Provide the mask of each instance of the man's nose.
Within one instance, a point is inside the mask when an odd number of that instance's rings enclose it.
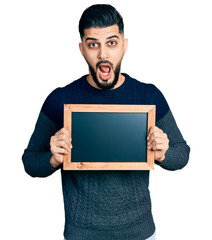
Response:
[[[99,51],[98,58],[103,60],[108,58],[108,54],[107,50],[105,46],[101,46],[99,49]]]

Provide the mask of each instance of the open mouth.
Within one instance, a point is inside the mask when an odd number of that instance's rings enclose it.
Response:
[[[101,64],[99,67],[100,72],[98,73],[100,73],[100,77],[101,79],[106,81],[107,80],[110,78],[111,73],[111,69],[110,65],[105,64]]]

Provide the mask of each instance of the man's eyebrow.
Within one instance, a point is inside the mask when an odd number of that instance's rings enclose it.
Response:
[[[85,42],[89,40],[97,41],[98,39],[90,37],[87,37],[85,40]],[[107,37],[107,39],[118,38],[118,39],[120,38],[116,35],[112,35],[112,36]]]
[[[120,38],[116,35],[113,35],[109,37],[106,39],[118,38],[118,39]]]
[[[87,38],[86,38],[85,42],[89,40],[93,40],[96,41],[98,39],[89,37]]]

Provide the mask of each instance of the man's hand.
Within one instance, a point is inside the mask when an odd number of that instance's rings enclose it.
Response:
[[[67,129],[63,128],[62,128],[53,136],[51,137],[50,142],[50,149],[52,153],[52,156],[50,160],[50,164],[55,168],[56,168],[62,164],[64,155],[69,154],[71,151],[72,146],[71,141],[70,135]]]
[[[161,163],[165,158],[165,154],[169,147],[169,140],[167,134],[162,131],[162,130],[157,127],[152,127],[149,132],[147,139],[147,145],[148,149],[153,150],[154,152],[155,160]]]

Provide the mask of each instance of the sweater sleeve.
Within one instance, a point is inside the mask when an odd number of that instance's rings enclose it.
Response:
[[[156,105],[156,126],[163,130],[167,135],[169,140],[169,148],[167,152],[166,153],[164,161],[161,163],[155,162],[159,165],[163,168],[169,170],[177,170],[183,168],[188,162],[189,157],[190,149],[183,137],[178,127],[170,109],[166,100],[162,93],[153,85],[152,97],[151,102]]]
[[[155,124],[166,133],[168,137],[169,141],[169,148],[165,155],[165,160],[161,163],[156,163],[165,169],[170,170],[177,170],[182,168],[187,164],[189,159],[190,147],[188,146],[181,133],[170,110],[169,110],[167,114]]]
[[[22,159],[24,166],[25,170],[30,176],[35,177],[46,177],[50,175],[55,172],[59,168],[53,168],[50,163],[50,159],[52,155],[50,148],[50,144],[49,144],[51,136],[53,136],[59,129],[59,125],[57,124],[58,120],[54,118],[54,114],[57,118],[61,111],[61,108],[58,99],[58,89],[49,95],[44,103],[36,123],[34,131],[31,137],[27,147],[24,152]]]

